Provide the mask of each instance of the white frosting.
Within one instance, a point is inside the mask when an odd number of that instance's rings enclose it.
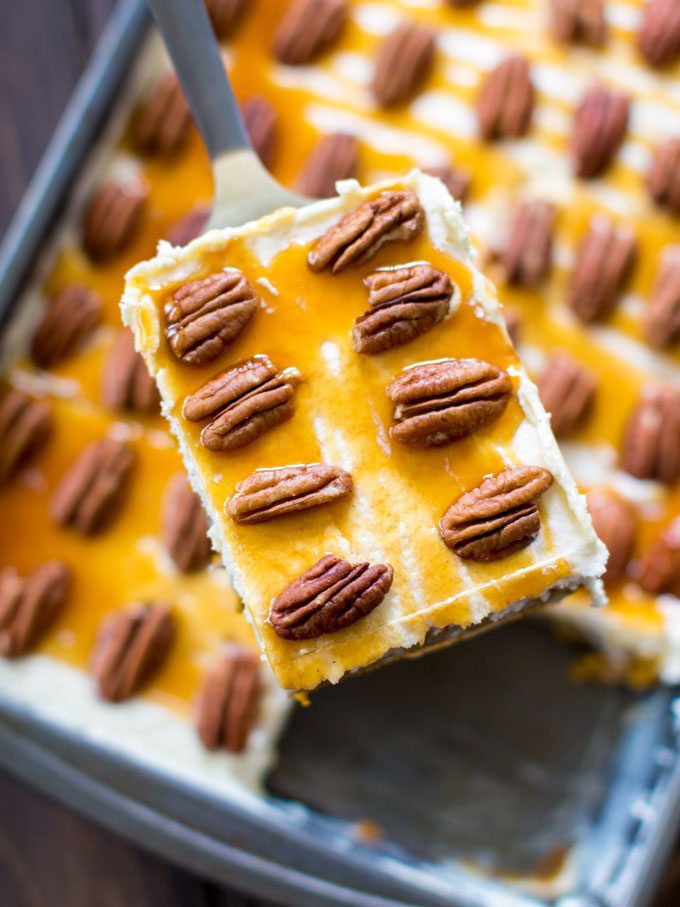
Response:
[[[0,660],[0,696],[40,718],[66,728],[103,747],[123,753],[139,762],[162,771],[183,776],[196,785],[218,791],[233,798],[245,798],[260,792],[263,779],[273,761],[275,744],[288,710],[288,702],[283,692],[272,682],[265,684],[255,725],[242,755],[220,751],[209,752],[202,746],[190,721],[165,707],[141,698],[114,705],[97,700],[91,679],[81,671],[46,656],[31,656],[15,661]]]

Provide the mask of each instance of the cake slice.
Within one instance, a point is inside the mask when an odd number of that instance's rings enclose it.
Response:
[[[476,268],[461,210],[438,180],[415,171],[404,179],[363,189],[352,180],[339,185],[340,197],[298,210],[285,209],[240,228],[210,232],[181,249],[162,243],[157,257],[130,270],[122,303],[123,317],[160,388],[165,413],[178,440],[192,484],[202,498],[212,523],[212,538],[234,580],[261,645],[282,688],[303,691],[380,663],[450,642],[583,587],[598,596],[606,555],[551,433],[549,420],[508,339],[493,287]]]

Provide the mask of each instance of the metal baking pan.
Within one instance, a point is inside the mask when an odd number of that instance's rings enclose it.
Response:
[[[200,790],[34,717],[8,700],[0,700],[0,764],[88,817],[193,870],[292,907],[407,907],[540,907],[643,907],[648,903],[680,822],[680,700],[676,690],[660,688],[646,692],[573,684],[567,679],[572,650],[554,641],[543,627],[524,621],[423,659],[396,664],[315,693],[312,708],[296,710],[281,740],[278,765],[269,778],[267,795],[255,810]],[[0,251],[0,317],[5,319],[64,199],[71,179],[89,150],[149,25],[140,0],[125,0],[118,7],[48,149]],[[361,820],[371,820],[372,841],[356,833]]]

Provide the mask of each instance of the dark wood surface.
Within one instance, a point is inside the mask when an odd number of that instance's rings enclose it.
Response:
[[[0,773],[0,904],[4,907],[187,907],[257,907],[253,900],[218,888],[168,864],[94,826]],[[0,234],[4,231],[115,0],[9,0],[2,4],[2,27],[0,31]],[[657,907],[680,907],[680,858],[670,869]]]

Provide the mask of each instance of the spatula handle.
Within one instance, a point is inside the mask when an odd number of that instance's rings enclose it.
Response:
[[[225,72],[224,65],[202,0],[148,0],[148,4],[155,18],[190,106],[198,129],[213,161],[225,153],[251,148],[250,143],[242,121],[237,103]]]

